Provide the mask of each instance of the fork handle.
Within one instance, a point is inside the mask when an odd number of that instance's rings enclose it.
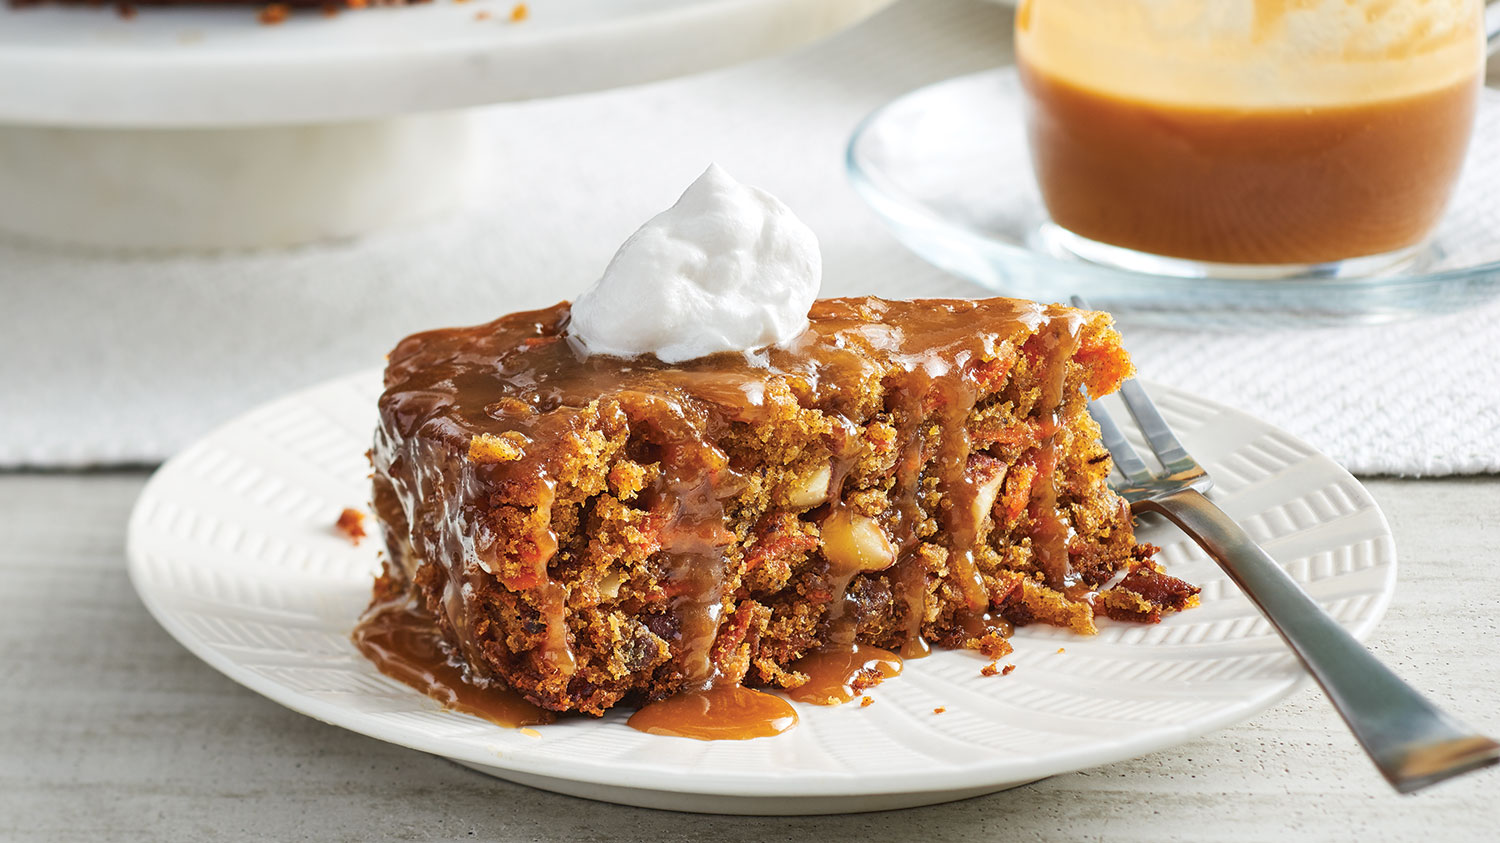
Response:
[[[1443,780],[1500,761],[1500,744],[1471,730],[1441,710],[1387,668],[1314,602],[1274,560],[1216,505],[1195,489],[1186,489],[1154,500],[1137,502],[1136,509],[1159,512],[1191,536],[1215,560],[1258,607],[1320,685],[1385,778],[1401,793],[1409,793]]]

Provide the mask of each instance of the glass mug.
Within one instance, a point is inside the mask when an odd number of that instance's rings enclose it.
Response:
[[[1039,187],[1053,224],[1045,228],[1052,246],[1084,259],[1159,274],[1219,277],[1281,277],[1373,274],[1396,267],[1415,254],[1440,217],[1465,157],[1485,63],[1485,6],[1478,0],[1024,0],[1017,8],[1016,55],[1026,96],[1031,155]]]

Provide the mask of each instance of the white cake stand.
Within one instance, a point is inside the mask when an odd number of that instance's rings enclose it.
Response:
[[[529,0],[527,20],[511,23],[512,0],[438,1],[423,5],[350,11],[329,18],[306,10],[273,27],[260,24],[254,7],[143,8],[129,20],[110,8],[0,8],[0,230],[35,240],[109,248],[180,250],[281,246],[347,236],[411,222],[458,205],[478,156],[468,107],[576,93],[670,78],[792,49],[856,23],[893,0]]]

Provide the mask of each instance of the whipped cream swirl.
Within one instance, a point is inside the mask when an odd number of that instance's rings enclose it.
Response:
[[[821,285],[821,254],[815,234],[780,201],[763,190],[742,185],[717,165],[711,165],[683,194],[674,206],[649,220],[620,247],[600,279],[573,302],[569,332],[589,353],[625,357],[652,354],[664,362],[675,363],[723,351],[747,351],[787,342],[806,330],[808,313]]]

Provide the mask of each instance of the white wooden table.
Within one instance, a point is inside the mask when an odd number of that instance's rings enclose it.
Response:
[[[1412,797],[1398,797],[1382,782],[1316,690],[1303,691],[1255,719],[1167,751],[963,802],[885,814],[780,819],[697,816],[604,805],[529,789],[314,721],[239,687],[190,655],[152,621],[129,587],[122,549],[126,519],[144,473],[0,475],[0,775],[0,840],[457,839],[627,841],[905,840],[1310,841],[1357,840],[1491,841],[1500,839],[1500,769],[1492,769]],[[1500,658],[1495,655],[1500,609],[1500,477],[1422,481],[1378,480],[1367,482],[1393,523],[1399,555],[1400,587],[1373,646],[1397,670],[1477,728],[1500,734]]]

